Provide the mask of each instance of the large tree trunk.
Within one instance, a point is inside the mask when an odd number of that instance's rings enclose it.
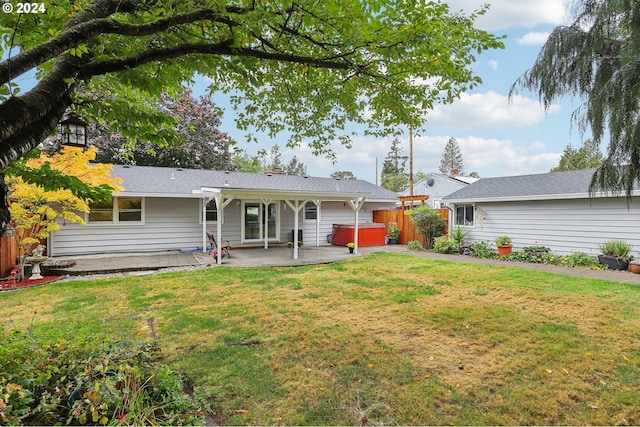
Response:
[[[4,179],[5,175],[0,171],[0,237],[3,236],[9,224],[10,219],[10,215],[8,207],[8,189],[5,183]]]

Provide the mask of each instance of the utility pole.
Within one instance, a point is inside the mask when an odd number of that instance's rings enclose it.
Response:
[[[413,161],[413,137],[412,128],[410,125],[409,130],[409,146],[410,150],[409,159],[409,166],[410,172],[409,183],[410,187],[409,192],[409,196],[412,197],[414,196],[414,184]],[[413,201],[411,199],[410,208],[413,209]]]

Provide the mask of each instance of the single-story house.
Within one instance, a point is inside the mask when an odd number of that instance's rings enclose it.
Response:
[[[624,240],[633,245],[634,257],[640,257],[640,192],[635,191],[629,205],[624,195],[596,194],[590,198],[588,188],[595,169],[573,171],[490,178],[483,178],[443,198],[451,214],[450,223],[453,228],[459,226],[470,233],[464,239],[465,246],[480,240],[494,241],[496,237],[506,235],[512,238],[515,250],[528,246],[540,245],[548,247],[556,254],[570,254],[576,252],[584,252],[594,256],[600,254],[599,245],[608,240]]]
[[[429,206],[437,209],[441,208],[443,196],[444,197],[478,180],[478,178],[466,177],[455,174],[429,173],[422,179],[413,184],[413,195],[424,195],[430,197],[424,202]],[[407,189],[399,194],[402,198],[410,195],[410,189]]]
[[[85,216],[85,224],[65,224],[50,236],[48,246],[49,256],[61,256],[83,254],[144,252],[175,250],[204,250],[208,244],[206,232],[211,231],[218,241],[228,240],[231,246],[257,246],[293,242],[294,229],[305,245],[326,244],[334,223],[372,223],[374,210],[394,208],[397,198],[397,194],[362,180],[344,180],[268,173],[264,174],[172,168],[113,165],[112,176],[123,178],[123,191],[116,193],[111,202],[94,204]],[[297,244],[294,253],[297,259]]]

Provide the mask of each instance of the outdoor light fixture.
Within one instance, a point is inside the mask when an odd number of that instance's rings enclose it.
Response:
[[[76,117],[77,116],[70,115],[64,120],[60,122],[62,140],[62,144],[68,146],[72,146],[85,148],[87,145],[87,123]]]

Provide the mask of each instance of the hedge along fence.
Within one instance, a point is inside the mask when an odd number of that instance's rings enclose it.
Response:
[[[415,227],[411,219],[406,210],[395,209],[391,210],[377,210],[373,212],[373,221],[377,223],[384,223],[386,227],[393,222],[397,223],[400,233],[398,243],[402,244],[406,244],[410,241],[417,240],[424,244],[424,238],[420,233],[416,231]],[[440,218],[444,219],[447,223],[444,228],[443,233],[447,234],[448,226],[449,211],[446,209],[437,209]]]

